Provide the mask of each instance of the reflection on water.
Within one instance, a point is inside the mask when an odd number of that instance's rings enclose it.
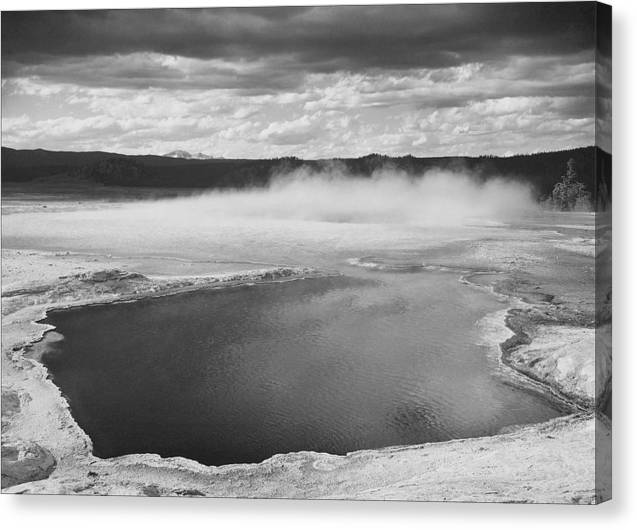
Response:
[[[43,361],[70,402],[74,417],[92,438],[96,454],[103,457],[144,452],[184,456],[209,464],[257,462],[277,453],[304,450],[344,453],[352,450],[492,434],[505,425],[543,421],[559,414],[543,399],[510,386],[498,377],[495,362],[481,343],[475,323],[487,313],[505,307],[488,293],[458,283],[458,272],[429,271],[407,274],[350,267],[350,275],[193,293],[141,301],[52,312],[47,320],[62,334],[52,334],[45,340]]]
[[[48,319],[62,335],[46,335],[44,361],[71,404],[74,417],[93,439],[98,456],[143,452],[185,456],[212,464],[259,461],[275,453],[308,450],[342,453],[357,449],[492,434],[507,425],[544,421],[560,413],[541,398],[512,386],[499,376],[497,356],[485,346],[475,322],[507,306],[485,291],[458,282],[465,270],[497,270],[516,257],[507,255],[507,241],[543,262],[538,246],[568,245],[568,252],[589,252],[579,227],[591,225],[591,215],[531,212],[513,222],[491,214],[472,221],[434,216],[409,186],[397,197],[382,190],[368,204],[356,193],[329,195],[293,194],[283,201],[280,196],[249,192],[170,201],[107,204],[50,211],[3,211],[2,241],[5,248],[79,252],[132,271],[153,275],[201,275],[282,265],[298,265],[339,272],[345,276],[195,293],[117,305],[93,307],[52,313]],[[331,222],[335,208],[348,212],[355,203],[357,214],[346,218],[351,222]],[[394,204],[380,209],[388,219],[372,215],[384,199]],[[345,196],[347,204],[330,204]],[[410,206],[402,212],[402,199]],[[493,245],[501,251],[489,255]]]

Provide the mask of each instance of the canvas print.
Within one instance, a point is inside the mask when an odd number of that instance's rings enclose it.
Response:
[[[596,504],[611,498],[612,157],[611,138],[611,8],[598,2],[517,3],[107,10],[3,11],[2,17],[2,493],[45,494]]]

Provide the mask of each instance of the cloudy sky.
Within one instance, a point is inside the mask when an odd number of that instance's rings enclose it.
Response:
[[[308,158],[363,155],[372,152],[414,156],[512,154],[595,144],[595,8],[593,2],[549,4],[452,4],[413,6],[316,7],[28,12],[2,13],[2,142],[10,147],[162,154],[177,148],[227,157],[270,157],[293,155]],[[609,45],[602,39],[598,61],[597,141],[610,152]]]

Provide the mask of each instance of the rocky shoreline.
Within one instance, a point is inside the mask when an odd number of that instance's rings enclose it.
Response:
[[[280,268],[239,274],[191,278],[153,279],[123,270],[118,263],[93,262],[69,254],[16,251],[3,251],[3,306],[2,467],[3,493],[52,493],[319,498],[595,503],[610,497],[610,484],[596,483],[594,473],[596,457],[611,463],[602,453],[611,447],[599,441],[610,440],[610,421],[598,411],[606,389],[590,383],[590,359],[584,359],[571,370],[554,370],[560,358],[572,360],[574,349],[542,349],[550,352],[543,360],[525,350],[540,338],[546,326],[572,325],[572,329],[585,330],[587,341],[596,328],[582,327],[574,312],[568,320],[553,318],[551,304],[535,293],[537,304],[509,310],[505,323],[515,334],[501,346],[503,362],[527,376],[543,382],[583,411],[541,424],[510,429],[496,436],[411,446],[359,451],[342,456],[306,452],[276,455],[262,463],[209,467],[181,458],[163,458],[150,454],[101,459],[92,456],[90,439],[75,422],[60,391],[52,384],[43,365],[24,356],[24,348],[42,337],[49,327],[37,323],[48,310],[90,303],[105,303],[170,294],[187,290],[234,285],[256,281],[282,281],[320,273],[314,270]],[[495,291],[511,296],[521,295],[511,284],[493,284]],[[565,384],[573,379],[583,384]],[[554,381],[546,375],[557,374]]]
[[[611,388],[611,323],[609,318],[595,324],[594,316],[565,304],[555,304],[553,295],[540,292],[537,287],[514,279],[509,274],[485,273],[468,274],[462,278],[466,283],[483,287],[487,286],[493,292],[520,302],[508,309],[503,321],[512,334],[500,344],[501,362],[534,381],[547,387],[547,391],[561,401],[567,403],[576,411],[604,412],[610,398]],[[599,357],[591,356],[591,351]]]

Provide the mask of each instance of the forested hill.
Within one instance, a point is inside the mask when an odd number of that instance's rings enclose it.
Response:
[[[548,195],[565,171],[567,162],[571,157],[576,161],[578,177],[591,193],[595,205],[610,196],[612,181],[611,176],[612,156],[597,147],[586,147],[561,151],[504,157],[487,156],[475,157],[443,157],[421,158],[409,156],[395,157],[373,154],[358,158],[311,160],[303,160],[292,157],[273,159],[220,159],[198,160],[146,155],[126,155],[104,152],[61,152],[41,150],[18,150],[2,147],[2,178],[4,182],[36,183],[45,180],[50,184],[74,178],[109,186],[201,188],[237,188],[267,185],[274,175],[305,166],[315,170],[337,164],[350,175],[369,176],[377,169],[399,169],[415,176],[435,168],[466,171],[481,180],[498,176],[531,183],[538,198]]]

